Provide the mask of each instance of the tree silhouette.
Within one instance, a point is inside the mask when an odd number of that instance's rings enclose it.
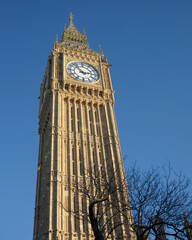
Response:
[[[161,169],[151,169],[146,171],[142,171],[135,165],[128,169],[127,178],[129,192],[129,196],[134,224],[133,228],[139,240],[150,239],[166,239],[172,236],[173,237],[179,239],[187,239],[187,228],[191,228],[191,224],[186,227],[184,216],[184,212],[186,218],[191,221],[192,219],[192,199],[188,191],[189,182],[184,175],[175,173],[170,166],[164,167]]]
[[[77,202],[78,209],[70,210],[77,219],[90,223],[96,240],[117,239],[121,240],[126,239],[132,239],[145,240],[149,239],[162,240],[173,238],[178,239],[190,239],[189,234],[192,230],[189,222],[192,222],[192,198],[188,191],[189,182],[184,175],[175,173],[170,166],[156,169],[152,168],[146,171],[141,171],[135,164],[129,168],[126,176],[120,172],[116,172],[116,178],[113,172],[108,171],[108,177],[100,171],[90,175],[88,171],[84,173],[84,178],[75,178],[71,184],[74,194],[79,194],[83,197],[84,201],[82,209],[79,202]],[[121,231],[123,224],[125,231]],[[122,178],[119,184],[119,178]],[[187,218],[188,224],[185,223]],[[127,236],[124,232],[128,232]]]

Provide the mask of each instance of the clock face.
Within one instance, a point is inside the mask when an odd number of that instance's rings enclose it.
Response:
[[[92,83],[97,81],[99,79],[99,75],[96,69],[92,66],[88,64],[81,62],[72,62],[67,65],[67,70],[70,75],[77,80],[88,83]]]

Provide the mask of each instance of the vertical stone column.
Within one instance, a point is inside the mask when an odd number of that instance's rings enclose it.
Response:
[[[93,173],[92,156],[91,139],[92,135],[90,134],[89,117],[89,104],[88,106],[89,102],[87,101],[86,100],[85,107],[85,117],[87,121],[87,127],[86,131],[87,135],[87,145],[86,150],[87,148],[86,161],[87,159],[86,164],[87,162],[85,169],[85,175],[87,176],[84,176],[89,178]],[[90,224],[88,226],[88,234],[91,234],[91,229],[92,231]],[[87,201],[86,203],[88,207],[89,205],[89,200],[87,197]],[[90,184],[90,183],[91,178],[88,183],[86,184]],[[92,190],[90,191],[93,191],[93,187]]]
[[[37,177],[36,190],[36,194],[35,209],[34,226],[34,234],[33,232],[34,239],[36,239],[38,235],[39,216],[40,212],[39,211],[39,206],[40,202],[39,204],[40,192],[40,184],[41,180],[40,182],[41,176],[41,168],[42,154],[43,140],[42,142],[43,137],[42,136],[42,131],[40,134],[39,142],[40,140],[39,149],[38,166],[37,173]]]
[[[103,164],[105,173],[106,180],[109,182],[110,181],[110,177],[109,168],[111,172],[113,172],[112,169],[113,169],[111,165],[108,165],[112,163],[110,161],[111,157],[106,155],[105,148],[108,148],[108,139],[106,142],[106,138],[108,138],[108,133],[106,134],[104,134],[103,130],[103,126],[101,125],[105,125],[104,128],[107,128],[106,116],[104,116],[105,120],[103,118],[103,121],[101,115],[105,114],[105,109],[104,104],[101,104],[99,108],[99,114],[98,114],[100,126],[101,141],[102,151]],[[105,222],[110,221],[111,216],[113,216],[113,212],[111,207],[107,208],[104,202],[103,204],[103,208],[105,212],[104,216],[104,220]],[[109,227],[108,225],[106,231],[110,231]],[[109,196],[109,200],[111,201],[111,196]],[[115,233],[113,233],[114,238],[115,237]]]
[[[51,147],[50,158],[50,200],[49,217],[49,240],[52,240],[52,234],[54,226],[53,225],[53,218],[54,210],[53,212],[54,204],[54,181],[53,183],[54,177],[54,142],[54,137],[55,129],[54,131],[55,117],[55,95],[53,92],[52,96],[51,107],[52,112],[51,110],[51,144],[50,149]]]
[[[60,208],[58,205],[59,199],[59,175],[58,170],[59,166],[60,154],[59,148],[60,138],[59,119],[59,112],[60,108],[59,101],[59,92],[56,92],[55,95],[55,101],[54,106],[55,104],[55,108],[54,115],[55,113],[54,120],[54,128],[53,126],[54,132],[54,139],[53,158],[53,209],[52,213],[53,221],[52,223],[53,227],[53,240],[55,240],[56,237],[58,237],[58,228],[59,224]]]
[[[113,130],[114,134],[114,141],[113,148],[116,152],[117,156],[116,160],[116,164],[118,164],[121,177],[119,180],[121,185],[124,186],[125,186],[125,190],[122,192],[121,197],[124,199],[122,200],[128,207],[129,205],[129,198],[127,186],[126,182],[126,178],[123,164],[121,151],[119,141],[118,132],[115,117],[114,109],[114,105],[111,104],[113,103],[109,103],[109,113],[112,123]],[[126,218],[123,219],[124,225],[122,226],[126,226],[127,224],[127,219],[129,219],[129,224],[133,223],[132,222],[132,218],[131,211],[128,211],[127,209]],[[133,234],[133,230],[132,232],[129,225],[128,227],[129,227],[127,234],[129,234],[134,238]]]
[[[119,170],[117,165],[116,164],[115,158],[113,150],[113,144],[111,130],[109,121],[109,117],[107,107],[107,103],[105,103],[104,107],[105,111],[106,121],[108,134],[109,140],[108,139],[109,143],[110,152],[112,163],[111,161],[112,165],[113,173],[114,177],[114,181],[116,185],[117,189],[117,197],[118,201],[117,203],[119,208],[121,208],[120,198],[121,200],[120,194],[118,190],[119,186],[120,187],[119,183],[119,179],[117,174]],[[125,232],[124,226],[122,225],[123,236],[126,235]],[[123,218],[121,214],[119,214],[119,218],[123,223]]]
[[[64,229],[66,233],[70,233],[71,229],[71,220],[69,212],[70,211],[71,193],[70,195],[71,183],[70,179],[71,173],[70,174],[71,165],[70,167],[71,162],[70,153],[71,140],[69,139],[70,131],[70,101],[68,97],[65,100],[65,109],[66,115],[65,117],[67,118],[65,124],[66,124],[64,130],[65,128],[65,135],[66,133],[64,140],[65,153],[64,156],[65,161],[64,170],[64,200],[63,205],[66,209],[63,210],[64,220]]]
[[[65,81],[66,75],[66,66],[67,68],[66,56],[65,52],[63,52],[63,81]]]
[[[104,83],[103,72],[101,61],[100,59],[99,61],[99,68],[100,72],[101,80],[102,87],[104,87]]]
[[[71,198],[72,194],[71,189],[72,171],[71,154],[72,149],[71,151],[72,146],[71,141],[72,143],[71,136],[71,102],[69,97],[68,100],[68,118],[68,127],[69,125],[68,132],[68,150],[67,148],[68,168],[67,174],[68,182],[68,200],[68,208],[67,208],[69,212],[73,210],[71,208],[72,196]],[[70,234],[72,231],[72,221],[71,214],[68,214],[68,230]]]
[[[62,108],[61,93],[59,90],[57,93],[57,103],[56,101],[57,106],[57,110],[56,114],[57,116],[56,135],[56,140],[57,144],[56,151],[56,165],[55,178],[57,190],[56,209],[56,216],[57,236],[61,235],[59,233],[59,232],[61,228],[61,207],[62,209],[61,202],[61,124]]]
[[[61,92],[61,135],[60,150],[61,154],[60,159],[60,204],[60,210],[61,214],[60,219],[60,230],[63,235],[64,228],[65,216],[65,195],[64,197],[65,191],[65,185],[64,185],[66,180],[65,177],[65,169],[64,171],[66,164],[66,159],[65,155],[66,151],[65,140],[65,134],[64,136],[65,130],[64,121],[65,105],[65,101],[63,97],[63,95]]]
[[[117,128],[115,118],[114,111],[114,107],[113,109],[112,103],[109,103],[109,115],[111,119],[112,123],[112,126],[113,130],[112,128],[114,135],[114,144],[113,144],[115,151],[116,149],[117,156],[117,160],[120,170],[121,174],[123,174],[124,179],[125,177],[123,163],[122,158],[119,142],[119,140]]]
[[[105,153],[104,142],[104,138],[102,126],[103,122],[102,124],[101,113],[101,108],[103,108],[103,105],[99,105],[101,106],[98,106],[98,115],[99,123],[100,133],[101,149],[101,155],[103,159],[104,168],[105,174],[107,177],[107,168],[106,161],[104,161],[104,159],[106,159]]]
[[[52,67],[51,74],[52,72],[51,77],[51,89],[54,89],[55,87],[55,67],[56,57],[54,52],[52,52],[52,56],[51,67]]]
[[[75,174],[74,179],[77,179],[78,165],[77,153],[78,149],[78,145],[77,132],[77,106],[76,99],[74,99],[73,116],[74,132],[74,149],[75,155],[74,159],[75,163]]]
[[[89,110],[88,101],[86,101],[85,104],[85,118],[87,122],[86,127],[87,143],[87,157],[86,155],[87,163],[87,169],[84,170],[86,170],[86,174],[87,174],[88,168],[89,168],[91,163],[90,160],[90,133],[89,118]]]
[[[81,180],[85,182],[85,189],[87,184],[86,180],[87,170],[87,169],[89,165],[87,161],[88,161],[87,154],[88,145],[87,140],[88,135],[87,128],[87,114],[86,105],[85,101],[81,100],[80,105],[80,126],[81,132],[80,130],[81,138],[81,157],[82,161],[83,175]],[[85,221],[85,228],[86,240],[90,239],[89,238],[89,234],[90,229],[89,229],[87,221]],[[88,203],[88,198],[85,198],[84,201],[85,206],[87,210]],[[83,220],[81,220],[81,226],[83,226]],[[83,233],[83,228],[81,228],[81,233]],[[88,217],[88,212],[87,215]],[[81,238],[82,240],[82,237]]]
[[[75,154],[74,158],[75,164],[75,172],[74,179],[75,181],[79,181],[78,170],[79,170],[78,153],[79,148],[78,139],[78,134],[79,134],[77,130],[77,111],[78,105],[77,100],[78,99],[74,98],[74,150]],[[74,193],[75,199],[75,211],[78,214],[74,213],[74,216],[76,219],[77,220],[73,219],[73,221],[76,221],[76,233],[81,233],[79,232],[80,228],[78,222],[80,222],[80,219],[78,218],[79,212],[79,196],[78,189],[75,189]]]
[[[50,83],[50,81],[51,75],[50,77],[51,69],[51,58],[49,54],[48,58],[48,62],[47,75],[47,82]]]
[[[107,71],[108,75],[107,73],[110,86],[111,91],[112,89],[112,83],[110,75],[109,66],[108,64],[107,69]]]
[[[99,168],[98,157],[98,152],[97,147],[98,149],[97,143],[97,139],[98,135],[97,137],[96,122],[95,115],[96,107],[96,103],[93,103],[91,107],[92,107],[92,120],[93,136],[93,141],[94,145],[95,159],[96,171],[99,172]]]

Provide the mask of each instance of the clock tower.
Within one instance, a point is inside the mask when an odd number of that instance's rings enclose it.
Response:
[[[123,214],[118,212],[117,209],[123,209],[123,204],[129,204],[127,188],[123,193],[119,190],[124,187],[124,183],[125,177],[117,129],[114,111],[114,93],[112,86],[109,70],[110,66],[102,53],[98,53],[90,49],[88,44],[86,35],[79,32],[75,27],[73,23],[73,17],[70,13],[70,23],[68,28],[65,28],[60,42],[56,41],[49,57],[40,91],[39,116],[39,132],[40,138],[37,177],[36,195],[33,240],[85,240],[95,239],[93,233],[90,223],[84,217],[89,210],[89,192],[86,196],[80,188],[81,187],[74,186],[73,182],[82,182],[83,186],[87,186],[87,176],[89,176],[89,180],[96,176],[101,187],[103,179],[108,179],[113,176],[113,185],[116,190],[115,197],[118,201],[116,206],[116,210],[110,209],[105,214],[103,210],[106,207],[104,201],[99,214],[105,215],[105,221],[99,224],[107,225],[108,231],[108,239],[130,239],[134,238],[131,232],[131,214],[130,210],[125,210]],[[119,225],[110,233],[109,224],[114,225]],[[82,217],[80,212],[81,208],[85,209]],[[122,237],[118,237],[118,232],[122,232]],[[94,192],[94,185],[90,191]]]

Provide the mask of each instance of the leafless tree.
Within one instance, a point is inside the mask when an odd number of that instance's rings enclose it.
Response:
[[[187,239],[187,233],[191,225],[186,226],[184,216],[185,213],[185,218],[192,222],[192,199],[188,191],[189,182],[184,175],[175,173],[170,166],[164,167],[161,169],[151,169],[146,171],[142,171],[135,165],[130,167],[127,176],[129,195],[133,219],[133,228],[137,236],[137,240],[154,239]]]
[[[117,239],[131,239],[146,240],[150,239],[161,240],[174,238],[175,239],[189,239],[188,235],[191,225],[184,224],[185,218],[192,222],[192,199],[188,191],[189,182],[184,175],[175,173],[170,166],[160,169],[151,169],[146,171],[142,171],[133,164],[125,176],[119,169],[116,173],[108,171],[108,176],[101,171],[90,175],[90,171],[84,172],[84,178],[75,178],[71,184],[74,194],[81,195],[83,199],[84,203],[82,207],[78,200],[76,210],[69,210],[79,219],[90,223],[96,240]],[[123,224],[127,234],[121,230]],[[129,191],[129,200],[128,198]]]
[[[130,208],[128,200],[127,182],[126,181],[125,174],[120,173],[120,170],[116,171],[117,172],[108,171],[107,175],[101,170],[100,172],[96,171],[90,174],[90,171],[84,171],[84,178],[75,178],[71,184],[74,194],[80,195],[82,200],[83,197],[84,204],[79,203],[80,199],[78,196],[76,205],[78,206],[74,211],[72,208],[71,212],[79,219],[90,223],[96,240],[115,239],[121,240],[129,238],[133,231],[129,229],[131,225],[129,224],[132,219],[130,212]]]

